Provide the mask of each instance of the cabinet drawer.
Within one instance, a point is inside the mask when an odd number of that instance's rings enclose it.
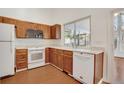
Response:
[[[26,54],[27,54],[27,49],[17,49],[16,52],[16,54],[21,54],[19,53],[23,54],[21,53]]]
[[[64,55],[73,56],[73,52],[71,51],[65,51],[64,49]]]
[[[16,62],[18,63],[20,61],[27,61],[27,58],[16,58]]]
[[[21,55],[16,55],[16,60],[27,59],[27,54],[19,54]]]
[[[27,68],[27,63],[25,62],[20,62],[22,63],[17,63],[16,66],[17,69],[20,69]]]
[[[17,63],[19,61],[27,61],[27,54],[22,54],[24,55],[16,55],[16,59]]]

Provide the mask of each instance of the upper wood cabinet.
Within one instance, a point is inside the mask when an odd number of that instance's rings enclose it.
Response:
[[[24,21],[26,29],[26,30],[30,29],[37,30],[37,24],[35,23]]]
[[[43,32],[43,38],[46,39],[50,39],[50,26],[48,25],[40,24],[36,24],[37,26],[37,30],[39,30]]]
[[[50,26],[49,25],[45,25],[44,28],[43,32],[44,36],[44,39],[50,39]]]
[[[5,17],[0,16],[0,22],[6,23],[9,24],[14,24],[16,27],[16,37],[19,38],[27,38],[27,30],[32,29],[32,30],[36,30],[37,32],[37,30],[42,31],[43,35],[43,39],[60,39],[61,37],[61,25],[57,24],[52,26],[44,24],[35,23],[24,21],[19,20],[11,18]]]
[[[2,23],[2,17],[0,15],[0,23]]]
[[[52,26],[51,25],[50,31],[51,29],[51,39],[60,39],[61,37],[61,25],[57,24],[56,24]]]
[[[12,18],[2,17],[2,21],[3,23],[12,24],[16,24],[17,20]]]

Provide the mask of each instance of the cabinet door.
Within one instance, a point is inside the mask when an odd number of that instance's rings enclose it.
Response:
[[[72,72],[73,62],[73,55],[72,57],[73,53],[70,51],[64,51],[64,59],[63,66],[63,70],[69,74],[72,74],[73,70]]]
[[[63,63],[64,59],[63,50],[57,50],[57,59],[58,67],[63,70]]]
[[[56,32],[56,39],[60,39],[61,37],[61,25],[56,24],[55,26]]]
[[[57,25],[51,26],[51,39],[60,39],[61,37],[61,25],[55,24]]]
[[[52,26],[50,30],[51,30],[51,39],[56,39],[56,31],[55,26]]]
[[[0,23],[2,23],[2,17],[0,15]]]
[[[51,49],[47,48],[45,50],[45,62],[48,63],[50,62],[50,50]]]
[[[69,74],[72,74],[72,56],[64,55],[64,61],[63,66],[63,70]]]
[[[44,27],[43,36],[44,34],[44,39],[50,39],[50,26],[49,25],[45,25]]]
[[[16,37],[19,38],[26,38],[26,30],[27,26],[25,22],[21,21],[17,21],[16,26]]]
[[[58,66],[57,57],[57,53],[56,49],[53,49],[53,64],[56,66]]]
[[[54,63],[53,60],[54,62],[53,58],[54,60],[53,56],[54,58],[53,53],[53,49],[51,47],[49,51],[51,52],[49,54],[50,58],[51,59],[49,59],[51,64],[55,64]]]

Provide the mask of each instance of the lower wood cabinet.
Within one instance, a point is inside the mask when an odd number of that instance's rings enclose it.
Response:
[[[55,64],[54,60],[55,62],[54,54],[53,56],[54,52],[54,49],[52,48],[49,49],[50,53],[49,51],[50,54],[49,55],[50,60],[49,58],[51,64]]]
[[[54,65],[61,69],[69,74],[72,74],[73,60],[73,52],[59,49],[51,48],[49,50],[49,62]],[[46,63],[47,61],[47,56],[46,58]],[[47,53],[46,55],[48,55]]]
[[[73,71],[72,66],[73,68],[73,52],[71,51],[64,51],[64,57],[63,66],[63,70],[69,74],[70,74],[74,73],[71,71]]]
[[[16,68],[17,70],[27,68],[28,64],[28,59],[26,58],[28,58],[27,54],[28,56],[27,51],[27,49],[16,49]]]
[[[49,63],[50,61],[50,48],[46,48],[45,51],[45,63]]]
[[[58,62],[57,66],[61,69],[63,70],[63,65],[64,59],[63,50],[57,49],[57,64]]]

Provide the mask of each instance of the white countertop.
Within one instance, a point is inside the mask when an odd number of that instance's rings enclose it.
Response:
[[[103,52],[105,51],[101,48],[95,47],[81,48],[76,48],[64,46],[19,46],[15,48],[18,49],[23,49],[36,48],[42,47],[46,48],[50,47],[48,48],[53,48],[65,50],[77,52],[84,52],[94,54],[98,54]]]

